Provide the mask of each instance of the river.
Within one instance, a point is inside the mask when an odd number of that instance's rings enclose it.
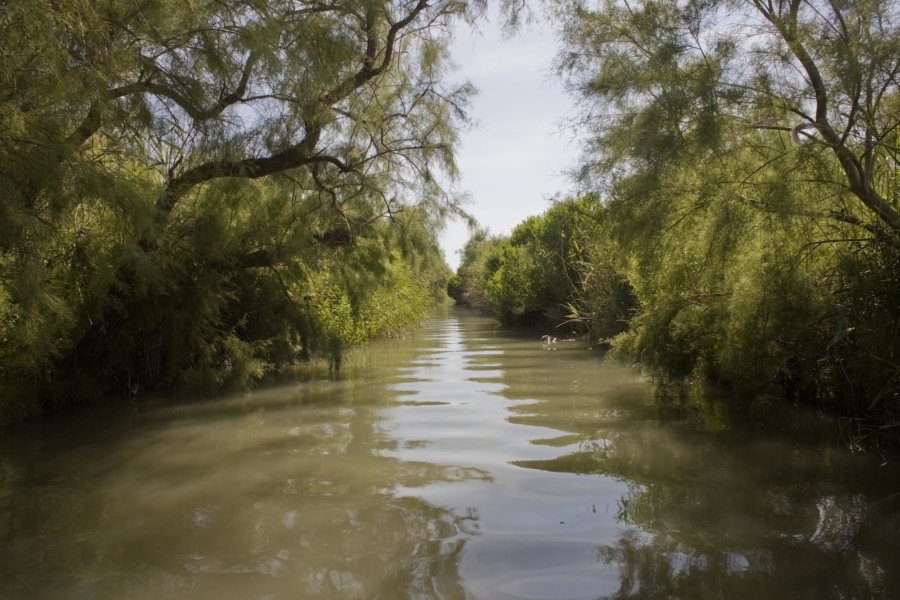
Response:
[[[212,400],[158,400],[63,415],[22,426],[0,439],[0,599],[477,599],[481,600],[637,598],[817,599],[900,598],[900,473],[894,460],[850,451],[839,441],[835,423],[794,408],[778,416],[756,409],[734,410],[728,400],[698,393],[687,403],[659,403],[651,386],[628,368],[602,361],[597,350],[577,342],[542,343],[541,333],[498,330],[491,320],[455,309],[436,317],[413,338],[377,342],[350,354],[340,375],[265,388]]]

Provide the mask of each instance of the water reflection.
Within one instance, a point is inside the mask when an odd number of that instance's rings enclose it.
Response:
[[[0,441],[0,588],[3,598],[430,598],[500,600],[535,598],[887,598],[900,596],[897,541],[900,501],[897,468],[843,451],[817,422],[777,434],[705,395],[685,405],[656,403],[652,389],[628,370],[604,364],[583,344],[541,344],[541,332],[515,334],[497,329],[490,320],[459,312],[435,320],[416,338],[375,344],[349,357],[343,375],[206,402],[158,402],[134,412],[73,415],[24,428]]]
[[[457,567],[465,533],[474,530],[477,513],[433,505],[419,498],[394,493],[399,487],[414,488],[434,482],[454,483],[488,478],[484,470],[401,460],[385,455],[397,445],[379,426],[392,399],[382,383],[344,379],[204,403],[157,408],[126,427],[117,415],[104,424],[96,414],[35,426],[4,441],[0,475],[0,575],[4,598],[436,598],[465,598]]]
[[[753,423],[759,416],[731,411],[728,403],[704,391],[684,405],[634,402],[635,395],[609,392],[601,404],[575,396],[522,405],[515,408],[515,421],[552,427],[571,432],[554,439],[533,441],[565,449],[552,459],[514,461],[517,466],[551,472],[611,476],[625,482],[627,489],[617,501],[615,519],[622,527],[614,543],[597,544],[596,559],[604,565],[617,566],[621,581],[614,598],[775,598],[893,598],[900,589],[897,531],[900,520],[897,467],[875,457],[850,454],[836,441],[834,428],[805,414],[769,415],[769,419],[792,419],[792,430],[779,433]],[[515,394],[516,382],[511,379],[509,389]]]

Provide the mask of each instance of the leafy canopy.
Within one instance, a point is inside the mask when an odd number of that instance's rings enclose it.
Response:
[[[246,380],[266,368],[320,352],[334,357],[347,344],[380,331],[394,332],[420,316],[447,274],[434,237],[447,213],[460,211],[454,188],[454,149],[473,88],[467,83],[451,83],[446,46],[455,20],[469,21],[484,9],[478,2],[407,0],[175,0],[41,1],[11,0],[0,7],[0,221],[0,384],[49,405],[80,395],[65,381],[80,380],[91,394],[104,389],[154,387],[184,380]],[[387,293],[396,299],[371,315],[360,312]]]

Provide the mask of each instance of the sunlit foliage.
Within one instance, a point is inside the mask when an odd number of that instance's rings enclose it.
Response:
[[[499,252],[506,243],[506,236],[492,236],[486,229],[477,229],[472,234],[460,252],[460,264],[456,274],[451,278],[448,287],[448,295],[460,304],[481,312],[491,312],[492,308],[486,294],[487,284],[499,267]]]
[[[616,269],[604,231],[605,211],[596,196],[589,195],[581,198],[556,201],[544,214],[529,217],[515,227],[510,236],[490,238],[483,230],[475,232],[464,248],[459,269],[450,292],[460,303],[488,310],[502,323],[548,323],[585,333],[590,331],[603,341],[623,330],[633,308],[634,299],[627,281]]]
[[[467,3],[379,0],[327,3],[287,0],[48,2],[13,0],[0,7],[0,394],[0,422],[109,391],[135,391],[186,382],[210,385],[247,382],[269,368],[321,354],[336,362],[342,348],[374,334],[393,334],[420,318],[448,276],[435,241],[444,216],[459,211],[456,197],[438,183],[455,179],[454,149],[472,87],[448,82],[446,46],[452,21],[473,16]]]
[[[602,191],[606,207],[605,227],[620,271],[627,276],[640,305],[628,331],[615,340],[616,350],[667,380],[701,376],[729,383],[748,396],[771,392],[825,403],[881,436],[882,425],[899,421],[900,285],[896,268],[900,199],[897,192],[900,46],[900,8],[892,1],[819,2],[815,0],[698,2],[646,0],[638,2],[562,0],[553,4],[565,40],[557,65],[570,90],[581,100],[582,113],[572,120],[587,141],[579,180],[588,189]]]

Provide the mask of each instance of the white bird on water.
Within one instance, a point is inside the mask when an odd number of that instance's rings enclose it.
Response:
[[[540,338],[544,344],[555,344],[558,342],[576,342],[578,339],[568,339],[560,340],[557,338],[549,335],[545,335]]]

